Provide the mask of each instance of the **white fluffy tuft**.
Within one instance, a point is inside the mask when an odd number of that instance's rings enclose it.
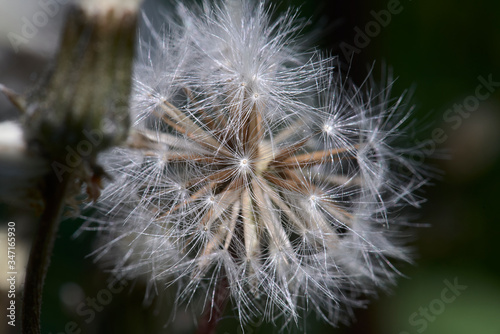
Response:
[[[397,212],[406,204],[417,206],[419,201],[413,192],[426,181],[405,156],[409,148],[397,148],[396,142],[403,134],[406,115],[403,99],[390,99],[390,86],[379,91],[370,82],[358,88],[334,69],[335,60],[302,49],[294,11],[271,21],[265,5],[248,0],[228,0],[211,3],[204,1],[202,7],[191,9],[179,4],[176,17],[167,17],[167,26],[163,31],[151,30],[151,40],[141,41],[140,56],[136,64],[133,109],[134,126],[127,147],[116,149],[107,156],[104,164],[114,180],[104,190],[98,207],[107,219],[94,219],[91,228],[103,230],[107,241],[99,252],[121,259],[114,267],[117,273],[131,277],[149,274],[152,283],[163,281],[180,284],[178,302],[189,301],[201,295],[208,304],[213,297],[215,283],[223,276],[227,279],[231,298],[243,324],[257,315],[272,321],[281,316],[296,322],[306,310],[314,310],[332,325],[344,320],[352,308],[363,305],[361,297],[393,282],[396,273],[389,259],[408,259],[407,252],[398,241],[398,229],[404,222]]]

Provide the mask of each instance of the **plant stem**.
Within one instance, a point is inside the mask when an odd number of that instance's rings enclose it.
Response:
[[[37,334],[41,333],[40,319],[43,287],[48,268],[50,263],[50,259],[56,236],[65,199],[65,195],[71,174],[59,181],[54,173],[51,173],[45,177],[45,187],[43,195],[45,200],[45,209],[40,219],[38,230],[34,238],[27,267],[24,286],[24,292],[22,308],[21,324],[22,334]]]
[[[229,293],[229,287],[227,277],[223,274],[222,274],[215,288],[214,297],[214,301],[207,303],[206,307],[198,325],[197,334],[215,334],[217,324],[222,317],[223,314],[228,301]]]

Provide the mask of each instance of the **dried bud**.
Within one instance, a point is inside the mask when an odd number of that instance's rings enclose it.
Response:
[[[100,179],[104,174],[95,161],[98,153],[122,142],[127,136],[130,123],[129,110],[129,102],[135,34],[140,0],[114,1],[95,1],[85,0],[78,6],[73,7],[69,13],[62,37],[59,53],[49,72],[27,96],[21,96],[1,85],[0,90],[24,113],[22,123],[27,154],[45,159],[45,171],[51,168],[60,182],[65,175],[71,174],[75,185],[74,193],[79,192],[79,184],[86,183],[90,197],[97,198]]]
[[[75,9],[70,13],[63,35],[60,52],[52,72],[27,99],[26,116],[26,134],[28,143],[38,145],[47,156],[57,161],[64,162],[70,149],[76,150],[84,160],[93,160],[97,153],[122,141],[127,135],[129,124],[128,103],[131,81],[131,67],[134,50],[134,34],[136,27],[136,18],[132,11],[114,10],[98,11],[96,6],[87,6],[85,2],[81,9]],[[83,147],[89,141],[92,147]],[[94,138],[92,142],[89,137]]]

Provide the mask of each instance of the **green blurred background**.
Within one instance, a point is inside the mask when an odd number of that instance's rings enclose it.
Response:
[[[500,82],[500,2],[495,0],[455,1],[403,0],[396,5],[396,1],[299,1],[285,0],[275,4],[279,10],[290,6],[301,7],[302,17],[310,17],[313,23],[310,28],[319,32],[317,43],[323,48],[343,57],[339,45],[343,42],[360,49],[352,59],[350,73],[358,83],[367,75],[367,67],[375,61],[375,70],[387,63],[392,69],[396,80],[393,87],[395,94],[403,93],[407,88],[414,88],[415,118],[427,126],[415,134],[415,141],[423,142],[432,137],[432,130],[440,128],[447,138],[436,148],[436,152],[448,152],[448,158],[428,161],[439,170],[433,186],[424,188],[426,200],[415,221],[429,226],[414,229],[415,264],[399,267],[404,275],[389,293],[383,292],[364,309],[356,310],[352,325],[332,328],[310,316],[307,320],[308,333],[369,334],[500,334],[500,129],[500,89],[495,88],[490,96],[460,119],[460,124],[446,121],[443,115],[457,103],[462,104],[476,94],[476,89],[481,83],[479,76]],[[152,305],[143,306],[144,288],[139,282],[131,283],[121,293],[113,294],[111,302],[103,308],[89,324],[76,311],[78,305],[88,297],[95,298],[101,289],[106,288],[108,275],[87,256],[93,248],[93,237],[90,233],[73,240],[72,235],[82,221],[66,220],[62,224],[46,283],[42,317],[43,333],[66,333],[66,323],[73,321],[86,333],[191,333],[190,316],[183,310],[178,310],[173,328],[163,329],[172,305],[169,293]],[[4,36],[11,28],[2,25],[2,47],[0,51],[0,81],[22,91],[35,81],[54,52],[60,19],[56,18],[41,34],[46,37],[45,49],[31,45],[18,54],[13,53]],[[0,209],[2,232],[7,221],[16,221],[20,235],[19,244],[26,248],[36,227],[31,214],[2,205]],[[374,14],[386,9],[395,7],[399,12],[391,15],[389,24],[379,29],[362,48],[355,45],[357,30],[376,29]],[[4,0],[0,2],[1,17],[9,16],[15,28],[28,5],[21,4],[18,10]],[[230,313],[220,322],[219,333],[242,333],[235,318]],[[442,291],[455,280],[463,287],[452,303],[444,302]],[[279,326],[264,325],[247,327],[245,333],[275,333]],[[2,119],[13,118],[15,114],[1,96],[0,104]],[[2,290],[1,303],[6,299]],[[0,330],[6,327],[3,319]],[[37,5],[33,0],[30,8]]]

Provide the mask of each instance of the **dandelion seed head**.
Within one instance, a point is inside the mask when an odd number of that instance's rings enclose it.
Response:
[[[99,253],[121,258],[114,271],[133,277],[149,274],[151,286],[164,282],[180,285],[177,303],[212,299],[216,281],[223,277],[228,281],[231,300],[242,323],[260,316],[271,321],[281,318],[296,324],[304,313],[313,310],[332,325],[347,320],[352,308],[362,306],[361,297],[393,282],[397,273],[391,264],[392,259],[408,259],[407,253],[398,240],[398,226],[406,223],[398,212],[403,205],[419,205],[415,191],[426,179],[403,155],[412,148],[400,148],[394,144],[404,131],[404,99],[390,98],[390,83],[380,90],[369,80],[359,88],[335,68],[335,60],[304,49],[298,33],[302,27],[293,10],[273,21],[265,4],[244,0],[204,1],[202,7],[190,9],[179,3],[176,18],[169,17],[163,33],[146,21],[152,39],[142,40],[137,62],[132,114],[134,127],[126,146],[109,153],[104,163],[115,180],[104,189],[99,209],[108,219],[94,219],[94,227],[104,232],[106,242]],[[399,172],[398,166],[406,166],[411,173]]]

